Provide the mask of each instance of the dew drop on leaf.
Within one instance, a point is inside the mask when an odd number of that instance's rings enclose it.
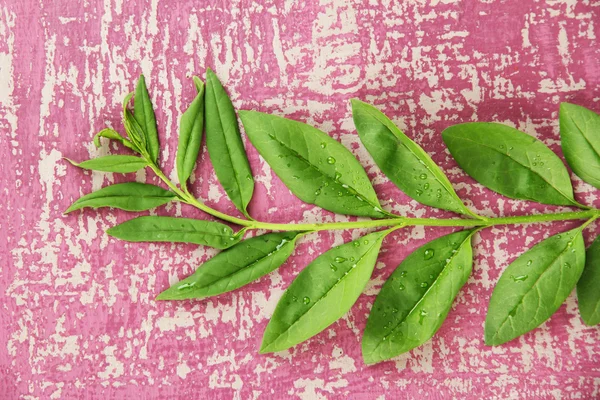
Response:
[[[425,173],[422,174],[418,177],[423,180],[426,180],[427,178],[427,174],[423,174]]]
[[[326,149],[327,144],[324,142],[323,141],[320,145],[320,147],[324,149],[325,147]]]
[[[334,157],[331,156],[327,158],[327,163],[330,164],[335,164],[336,160]]]
[[[334,261],[338,263],[341,263],[346,261],[346,258],[339,256],[334,258]]]
[[[571,265],[567,262],[565,262],[564,265],[565,268],[571,268]]]
[[[330,264],[330,266],[331,270],[335,272],[336,270],[337,272],[337,268],[334,264]]]
[[[303,299],[303,303],[306,305],[308,305],[310,302],[310,298],[308,297],[304,297]]]
[[[512,278],[514,282],[519,283],[525,281],[528,277],[528,275],[521,275],[517,276],[511,275],[511,280]]]
[[[526,265],[528,266],[532,265],[532,260],[528,260]]]
[[[400,283],[398,286],[398,290],[402,291],[406,288],[405,287],[404,285]]]
[[[430,185],[429,183],[425,183],[423,187],[425,190],[429,189]]]
[[[424,259],[427,260],[428,260],[434,257],[435,252],[434,249],[428,248],[430,249],[426,249],[424,253]]]
[[[341,179],[342,174],[338,172],[336,172],[334,178],[334,179],[336,182],[339,181],[340,177]]]
[[[354,243],[353,241],[353,245],[354,247],[358,247],[360,246],[360,242],[359,241],[355,241]]]
[[[416,193],[419,197],[423,192],[421,189],[417,189],[416,192]]]
[[[423,288],[425,288],[429,285],[428,284],[427,282],[423,282],[419,285]]]

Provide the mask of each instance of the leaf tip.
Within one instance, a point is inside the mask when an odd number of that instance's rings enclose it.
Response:
[[[67,161],[71,164],[75,166],[79,166],[79,163],[75,162],[75,161],[70,159],[66,157],[62,157],[62,159]]]

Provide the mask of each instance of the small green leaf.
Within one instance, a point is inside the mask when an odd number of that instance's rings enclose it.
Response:
[[[582,206],[574,200],[569,173],[558,156],[536,138],[505,125],[496,123],[464,123],[447,128],[443,133],[443,138],[451,153],[461,167],[473,178],[488,188],[511,198],[530,200],[545,204]]]
[[[356,99],[351,99],[354,122],[361,141],[385,175],[399,188],[410,197],[423,204],[434,207],[476,217],[463,203],[456,193],[447,177],[424,150],[396,127],[391,120],[375,107]]]
[[[194,82],[196,86],[198,93],[189,107],[182,116],[180,126],[180,132],[176,163],[179,181],[182,187],[184,187],[195,166],[200,149],[204,124],[204,85],[199,78],[194,77]]]
[[[64,213],[68,213],[86,207],[96,208],[103,207],[111,207],[121,209],[128,211],[141,211],[150,209],[168,203],[177,197],[171,192],[154,185],[134,182],[129,182],[108,186],[84,196],[75,201]]]
[[[597,188],[600,188],[600,115],[597,114],[583,107],[567,103],[561,103],[559,116],[560,118],[560,126],[561,142],[564,155],[569,165],[573,170],[581,179]]]
[[[133,115],[130,111],[126,109],[124,113],[124,119],[123,123],[127,134],[133,144],[135,148],[140,149],[140,153],[145,157],[149,157],[148,152],[146,148],[146,143],[147,145],[145,134],[142,129],[142,128],[136,120]]]
[[[98,149],[101,145],[100,140],[101,136],[109,139],[116,140],[122,144],[126,147],[131,149],[139,153],[139,150],[129,140],[123,137],[117,132],[114,130],[109,128],[105,128],[99,132],[94,136],[93,141],[94,144]]]
[[[277,232],[254,237],[241,242],[220,253],[199,267],[194,274],[172,286],[172,287],[158,295],[157,300],[171,300],[198,299],[213,296],[234,290],[243,286],[273,271],[285,262],[293,252],[296,240],[305,233],[299,232]]]
[[[366,285],[373,271],[381,244],[386,235],[394,229],[369,234],[352,242],[335,247],[319,256],[302,271],[283,294],[266,329],[260,351],[262,353],[277,352],[291,347],[306,340],[322,331],[344,315],[354,304]]]
[[[527,251],[510,264],[500,278],[492,294],[485,323],[485,344],[494,346],[505,343],[536,328],[553,315],[572,291],[580,277],[585,264],[585,249],[580,227],[570,231],[547,238]]]
[[[459,291],[467,281],[472,271],[472,254],[471,237],[475,231],[464,230],[441,237],[418,248],[399,265],[385,283],[375,301],[366,326],[362,342],[362,352],[365,363],[370,364],[385,360],[406,352],[426,342],[438,331],[446,317]]]
[[[273,115],[252,111],[239,111],[246,132],[252,143],[278,176],[291,191],[304,202],[317,205],[332,212],[344,214],[380,218],[386,216],[380,205],[369,179],[359,162],[344,146],[321,131],[306,124]]]
[[[232,103],[214,72],[209,68],[206,73],[205,123],[206,127],[206,143],[210,158],[217,176],[224,189],[233,203],[242,213],[248,217],[247,207],[252,197],[254,189],[254,181],[242,140],[234,108]]]
[[[600,324],[600,236],[598,236],[586,252],[585,268],[577,285],[577,294],[580,313],[583,320],[589,326]]]
[[[107,234],[119,239],[132,242],[168,242],[191,243],[222,249],[230,247],[239,241],[240,238],[234,234],[233,230],[228,226],[221,223],[197,219],[154,216],[142,216],[125,222],[107,230]]]
[[[70,163],[78,167],[85,169],[99,171],[109,172],[128,173],[137,171],[147,166],[149,164],[144,159],[136,156],[120,155],[110,155],[88,160],[78,163],[71,160],[67,159]]]
[[[136,88],[134,100],[134,116],[145,135],[146,148],[153,162],[157,162],[159,150],[158,134],[155,116],[153,108],[146,85],[144,76],[140,75]]]

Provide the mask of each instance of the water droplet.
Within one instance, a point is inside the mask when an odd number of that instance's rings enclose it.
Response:
[[[423,187],[425,190],[429,189],[430,185],[429,183],[425,183],[423,186]]]
[[[428,260],[434,257],[435,252],[434,249],[428,248],[430,249],[426,249],[424,253],[424,259],[427,260]]]
[[[248,179],[246,180],[252,180],[253,178],[251,174],[248,174],[246,178]]]
[[[511,146],[510,145],[509,150],[513,150],[514,148],[515,147]]]
[[[401,292],[402,291],[406,288],[405,287],[404,285],[400,283],[398,286],[398,288]]]
[[[362,202],[365,200],[360,196],[358,195],[355,195],[356,199],[357,199]]]
[[[566,262],[564,264],[565,269],[566,268],[571,268],[571,267],[570,263]]]
[[[324,142],[323,142],[320,144],[321,148],[324,148],[322,149],[326,148],[327,144]]]
[[[417,189],[416,192],[416,193],[419,197],[423,192],[421,189]]]
[[[437,197],[438,199],[442,197],[443,196],[439,193],[436,195],[436,199]]]
[[[571,242],[570,240],[567,244],[567,247],[571,247],[573,244],[572,240]]]
[[[341,263],[346,261],[346,258],[339,256],[334,258],[334,261],[338,263]]]
[[[349,259],[351,262],[355,261],[355,258],[354,257],[350,257]]]
[[[393,312],[394,314],[398,312],[398,310],[399,309],[395,308],[392,310],[392,314]]]
[[[433,279],[434,277],[433,273],[432,275],[431,273],[429,276],[430,279]]]
[[[359,241],[355,241],[354,243],[353,241],[353,245],[354,247],[358,247],[360,246],[360,242]]]
[[[464,266],[460,265],[456,267],[458,268],[457,269],[461,270],[464,268],[462,267]]]
[[[420,285],[420,287],[424,288],[428,287],[428,283],[426,282],[422,282]]]
[[[419,324],[421,324],[422,326],[424,318],[428,315],[428,312],[422,309],[419,314]]]
[[[293,296],[292,299],[295,303],[298,299],[296,296]]]
[[[343,195],[343,194],[340,190],[338,193],[338,197],[342,197]]]
[[[316,195],[317,195],[321,194],[321,190],[319,189],[318,189],[313,193]]]
[[[500,145],[500,149],[504,149],[506,147],[504,145]]]
[[[424,174],[424,173],[420,175],[419,174],[419,178],[423,180],[426,180],[427,178],[427,174]]]
[[[190,283],[186,283],[179,285],[177,289],[180,290],[192,288],[196,283],[197,282],[188,282]]]
[[[532,260],[528,260],[526,264],[528,266],[532,265],[533,260],[532,262]]]
[[[299,176],[295,175],[293,175],[293,179],[294,179],[298,180],[299,178]]]
[[[336,172],[334,178],[334,179],[336,182],[339,181],[340,177],[341,179],[342,174],[338,172]]]
[[[330,264],[330,269],[335,272],[336,270],[337,272],[337,267],[333,264]]]
[[[310,298],[308,297],[304,297],[303,299],[303,303],[306,305],[308,305],[310,302]]]
[[[327,158],[327,163],[330,164],[335,164],[336,160],[335,158],[330,156],[330,157]]]
[[[528,275],[522,275],[516,276],[512,275],[510,276],[513,281],[519,283],[525,281],[528,277]]]
[[[542,162],[539,163],[540,166],[544,166],[544,163]]]
[[[404,277],[408,274],[407,273],[406,271],[402,271],[400,274],[401,277]]]
[[[535,162],[532,163],[533,166],[537,166],[537,163]]]
[[[365,240],[362,242],[366,245],[370,244],[369,243],[369,240]]]

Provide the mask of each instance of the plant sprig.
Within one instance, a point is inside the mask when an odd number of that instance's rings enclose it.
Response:
[[[138,155],[110,155],[72,164],[89,170],[128,173],[149,167],[169,188],[134,182],[111,185],[77,199],[65,212],[88,207],[109,207],[141,212],[176,200],[195,207],[223,221],[240,226],[237,231],[219,222],[174,217],[146,216],[135,218],[107,230],[108,235],[127,241],[184,242],[225,249],[198,268],[195,273],[159,294],[157,300],[201,299],[235,290],[275,270],[292,255],[296,242],[309,232],[343,229],[385,228],[323,252],[298,275],[281,298],[263,337],[260,353],[281,351],[309,339],[343,316],[357,300],[372,274],[382,242],[392,231],[409,226],[445,226],[466,228],[434,240],[418,248],[401,263],[384,284],[372,308],[362,340],[363,359],[369,364],[389,359],[423,344],[437,332],[471,273],[473,256],[471,239],[477,232],[490,226],[572,220],[586,220],[580,227],[545,239],[513,261],[502,274],[492,294],[485,325],[485,343],[496,346],[533,330],[553,315],[576,285],[582,318],[587,325],[600,324],[600,237],[585,252],[582,231],[600,216],[600,210],[576,202],[568,171],[558,156],[536,138],[498,123],[468,123],[451,126],[441,134],[453,157],[470,176],[489,189],[512,198],[580,209],[569,212],[488,218],[471,211],[458,196],[448,178],[425,151],[373,105],[352,99],[352,113],[359,137],[383,173],[401,190],[421,204],[458,213],[464,218],[437,219],[404,217],[384,210],[362,166],[345,147],[320,130],[300,122],[255,111],[239,111],[248,138],[286,186],[303,201],[336,213],[372,218],[358,221],[323,223],[272,223],[253,219],[247,209],[254,191],[254,180],[246,154],[233,104],[214,72],[208,69],[206,85],[194,76],[197,95],[182,116],[176,163],[179,186],[170,180],[158,165],[159,147],[156,120],[143,75],[135,90],[133,113],[128,106],[133,94],[127,96],[123,105],[123,118],[127,139],[111,128],[102,130],[93,139],[98,147],[102,138],[115,140]],[[583,180],[600,189],[600,116],[582,107],[563,102],[560,108],[561,141],[567,163]],[[228,215],[206,205],[191,194],[188,184],[198,157],[204,129],[208,152],[220,184],[243,217]],[[264,230],[271,232],[245,239],[247,231]]]

